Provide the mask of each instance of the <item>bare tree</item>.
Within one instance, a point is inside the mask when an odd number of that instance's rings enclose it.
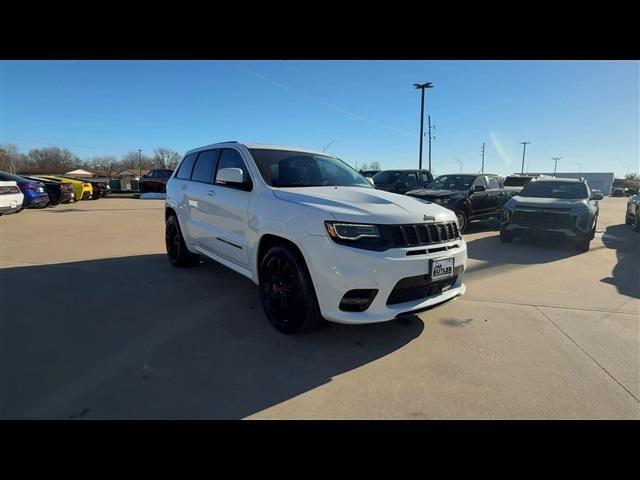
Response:
[[[4,144],[0,146],[0,170],[8,171],[14,173],[32,170],[33,168],[33,163],[29,157],[25,153],[20,153],[17,146],[13,144]]]
[[[153,166],[154,160],[151,158],[137,151],[132,151],[123,155],[120,160],[119,165],[120,169],[128,169],[137,172],[139,168],[146,170],[151,169]]]
[[[154,150],[154,162],[157,168],[171,169],[175,169],[181,158],[179,153],[173,150],[161,147]]]
[[[62,149],[58,147],[47,147],[49,148],[36,149],[30,150],[28,155],[32,161],[34,170],[40,172],[45,172],[60,173],[68,171],[81,166],[81,161],[74,153],[67,149]]]
[[[100,156],[98,157],[94,157],[88,162],[87,162],[91,169],[104,176],[110,178],[118,171],[118,162],[116,157],[112,156]]]

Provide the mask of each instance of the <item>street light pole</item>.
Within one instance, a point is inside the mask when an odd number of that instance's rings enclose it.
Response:
[[[142,175],[141,174],[142,161],[142,159],[141,152],[142,154],[142,149],[138,149],[139,155],[139,179]]]
[[[421,105],[420,128],[420,133],[419,156],[419,169],[422,169],[422,157],[423,137],[424,135],[423,130],[424,124],[424,107],[425,89],[433,88],[433,85],[430,81],[422,84],[415,83],[414,87],[421,90]]]
[[[578,165],[579,165],[580,168],[579,173],[581,176],[582,172],[582,164],[578,162],[572,162],[574,163]]]
[[[525,173],[524,172],[525,155],[526,149],[526,145],[532,142],[523,141],[525,142],[520,142],[518,143],[523,144],[523,154],[522,161],[521,174]]]
[[[558,160],[559,160],[563,157],[552,157],[555,163],[554,166],[554,171],[553,175],[555,176],[556,175],[557,165]]]
[[[323,151],[323,153],[325,152],[328,147],[334,143],[338,142],[336,141],[338,140],[334,140],[330,142],[326,145],[325,146],[322,151]]]

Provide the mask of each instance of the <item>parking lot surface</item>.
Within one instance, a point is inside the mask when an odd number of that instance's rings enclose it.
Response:
[[[472,224],[466,236],[469,258],[466,296],[420,315],[381,324],[358,326],[332,325],[316,333],[294,336],[278,334],[266,321],[255,284],[210,260],[195,269],[174,269],[165,257],[163,200],[110,198],[0,216],[0,418],[167,419],[253,418],[272,419],[639,419],[640,407],[640,236],[623,223],[626,197],[601,200],[598,232],[589,252],[579,253],[569,245],[538,241],[500,242],[495,220]]]

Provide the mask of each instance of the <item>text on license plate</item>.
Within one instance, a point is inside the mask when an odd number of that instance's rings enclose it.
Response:
[[[431,271],[431,280],[437,280],[449,278],[453,276],[454,262],[454,258],[444,258],[442,259],[438,259],[432,260]]]

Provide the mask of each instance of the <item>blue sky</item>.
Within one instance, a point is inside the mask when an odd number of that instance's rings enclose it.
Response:
[[[197,146],[227,139],[300,146],[320,150],[334,140],[327,150],[353,165],[378,160],[383,168],[410,168],[418,165],[420,95],[412,83],[432,81],[435,87],[427,92],[426,111],[435,126],[431,161],[436,174],[459,171],[461,160],[463,171],[479,172],[481,145],[485,142],[485,172],[506,174],[521,170],[522,140],[531,141],[525,154],[531,172],[553,170],[552,156],[561,156],[557,171],[578,171],[580,161],[583,171],[614,171],[617,176],[639,169],[640,62],[633,61],[187,61],[4,61],[0,63],[0,143],[15,143],[21,151],[53,145],[69,148],[82,157],[123,153],[141,148],[148,154],[159,145],[182,152]],[[427,165],[426,141],[422,165]]]

